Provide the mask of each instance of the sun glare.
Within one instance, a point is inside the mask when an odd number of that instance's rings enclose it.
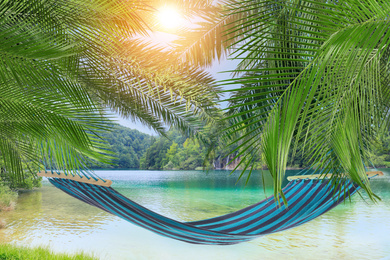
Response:
[[[174,8],[169,6],[165,6],[161,8],[160,8],[158,13],[160,25],[161,24],[164,28],[169,29],[174,29],[180,25],[181,23],[182,18],[180,14],[177,9]]]

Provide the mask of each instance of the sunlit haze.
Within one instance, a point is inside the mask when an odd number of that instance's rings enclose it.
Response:
[[[157,44],[161,47],[169,49],[173,48],[173,43],[178,37],[175,30],[177,27],[182,26],[192,28],[196,27],[197,24],[183,18],[179,11],[179,10],[172,6],[165,6],[158,9],[157,16],[158,21],[161,27],[157,30],[149,33],[147,37],[153,44]],[[220,62],[214,61],[212,67],[205,69],[217,80],[226,80],[231,78],[230,73],[223,71],[230,71],[235,69],[240,60],[227,60],[225,59]],[[115,118],[120,125],[141,131],[141,132],[153,135],[158,135],[155,131],[150,129],[137,120],[131,120],[122,118],[116,113]],[[223,88],[226,89],[239,88],[239,85],[228,85]],[[223,108],[227,108],[227,102],[224,102],[219,105]],[[221,97],[222,100],[227,98],[228,94]],[[195,20],[195,22],[199,22],[199,19]]]
[[[162,26],[166,29],[174,29],[178,27],[182,22],[182,18],[179,12],[176,8],[169,6],[164,6],[159,9],[158,14],[159,21]]]

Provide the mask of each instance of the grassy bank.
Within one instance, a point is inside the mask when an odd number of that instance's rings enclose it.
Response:
[[[49,260],[53,259],[58,260],[82,260],[97,259],[82,253],[72,255],[70,254],[61,254],[53,253],[51,250],[39,247],[38,248],[18,247],[6,244],[0,244],[0,260],[26,260],[24,259],[33,260]]]

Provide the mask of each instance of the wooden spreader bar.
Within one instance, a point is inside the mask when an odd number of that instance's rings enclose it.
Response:
[[[64,173],[60,173],[60,174],[42,171],[37,173],[38,176],[51,178],[55,178],[68,179],[80,182],[85,183],[102,186],[109,187],[111,186],[112,182],[111,180],[106,180],[106,178],[104,183],[104,181],[100,179],[96,180],[93,178],[91,176],[89,180],[87,177],[81,177],[77,175],[73,176],[72,174],[65,175]]]
[[[287,180],[290,181],[300,179],[320,179],[329,178],[333,175],[331,174],[314,174],[312,175],[303,175],[291,176],[287,177]],[[372,171],[370,172],[366,172],[367,176],[370,177],[377,175],[382,176],[384,175],[383,172],[379,171]]]

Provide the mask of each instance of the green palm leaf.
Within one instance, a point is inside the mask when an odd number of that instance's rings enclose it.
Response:
[[[126,117],[136,118],[163,134],[165,129],[163,122],[189,132],[196,133],[206,121],[212,120],[215,110],[214,101],[218,99],[217,90],[211,77],[202,70],[184,64],[177,66],[167,58],[167,53],[157,47],[149,47],[135,39],[141,35],[146,35],[150,29],[143,18],[155,10],[148,4],[138,1],[68,1],[34,0],[32,1],[4,1],[0,3],[0,48],[2,65],[0,69],[0,153],[7,173],[14,176],[19,182],[23,181],[23,162],[28,161],[41,168],[44,163],[45,168],[63,170],[72,174],[82,174],[87,167],[89,160],[108,162],[111,158],[105,149],[105,142],[99,138],[99,132],[109,130],[109,123],[104,111],[108,107]],[[159,57],[158,61],[152,61],[151,57]]]
[[[345,174],[365,189],[371,198],[374,198],[366,177],[364,163],[367,163],[367,154],[374,134],[382,129],[385,116],[385,104],[382,93],[388,93],[386,86],[387,80],[386,66],[389,39],[387,32],[389,28],[387,17],[390,5],[377,1],[346,1],[342,2],[316,1],[261,1],[254,10],[252,3],[233,3],[235,11],[248,13],[247,19],[256,21],[260,26],[243,34],[237,41],[235,56],[243,59],[236,74],[240,76],[231,82],[243,84],[230,99],[231,104],[228,118],[234,123],[227,131],[233,143],[239,143],[243,155],[251,157],[252,150],[263,153],[267,165],[274,179],[275,198],[281,191],[281,185],[288,161],[288,154],[291,149],[295,150],[299,144],[315,167],[326,172],[332,172],[337,176]],[[242,133],[240,138],[233,137],[236,132]]]

